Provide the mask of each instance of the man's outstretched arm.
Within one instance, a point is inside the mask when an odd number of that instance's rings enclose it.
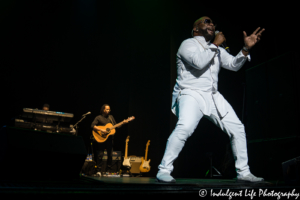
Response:
[[[246,62],[247,58],[246,58],[247,56],[249,61],[250,59],[249,52],[252,47],[260,40],[262,32],[266,29],[261,29],[263,30],[259,31],[260,27],[259,27],[250,35],[248,37],[245,31],[243,32],[244,36],[244,42],[245,46],[244,47],[235,57],[226,52],[223,48],[221,51],[221,66],[224,68],[234,71],[238,71],[243,65]]]
[[[249,50],[258,42],[260,41],[261,36],[262,32],[266,29],[263,28],[263,29],[259,31],[260,27],[259,27],[249,36],[248,37],[245,31],[243,31],[244,37],[244,41],[245,47],[248,51],[247,51],[243,49],[242,52],[246,57],[249,54]]]

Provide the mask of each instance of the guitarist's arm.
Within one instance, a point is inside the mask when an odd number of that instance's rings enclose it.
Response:
[[[96,125],[92,128],[97,132],[98,131],[104,132],[102,133],[107,133],[107,131],[98,127]]]

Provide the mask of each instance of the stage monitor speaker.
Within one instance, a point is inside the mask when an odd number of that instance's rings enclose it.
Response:
[[[63,179],[78,178],[86,158],[87,153],[83,139],[79,136],[68,135],[56,133],[50,133],[25,129],[3,126],[0,131],[0,170],[2,174],[0,177],[4,179]]]
[[[112,159],[111,168],[109,171],[109,172],[114,173],[116,173],[120,171],[121,163],[122,165],[121,158],[121,151],[113,151],[112,155]]]
[[[113,153],[112,157],[112,160],[120,160],[121,162],[121,151],[113,151],[112,155]]]
[[[282,163],[283,175],[284,179],[286,184],[293,185],[299,185],[300,183],[300,157],[297,157],[295,158]]]
[[[112,154],[112,160],[121,160],[121,151],[113,151]],[[108,159],[107,154],[108,153],[104,151],[100,151],[99,154],[100,159],[102,156],[102,160],[106,160]]]
[[[101,151],[100,152],[100,157],[102,157],[102,159],[99,163],[101,170],[101,171],[105,172],[116,173],[120,171],[121,163],[121,151],[114,151],[112,152],[112,156],[111,165],[109,169],[107,166],[107,152]]]
[[[116,173],[120,171],[121,164],[122,164],[121,160],[112,160],[111,168],[107,170],[109,171],[107,172]]]
[[[138,174],[140,173],[140,169],[139,168],[142,162],[141,158],[143,157],[131,156],[129,156],[130,160],[131,167],[130,172],[133,174]]]

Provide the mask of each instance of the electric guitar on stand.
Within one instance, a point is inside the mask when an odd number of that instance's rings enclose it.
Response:
[[[141,158],[142,162],[139,168],[141,172],[149,172],[150,170],[150,165],[149,167],[150,159],[147,161],[148,147],[150,145],[150,141],[149,139],[146,145],[145,156],[145,161],[143,157]]]
[[[127,167],[131,167],[130,158],[128,158],[128,147],[129,137],[131,136],[127,136],[126,142],[125,153],[123,164],[123,166]]]
[[[97,131],[93,130],[92,132],[95,139],[98,143],[102,143],[106,141],[110,135],[114,135],[115,133],[115,128],[116,128],[126,123],[135,119],[135,117],[133,116],[131,117],[128,118],[128,119],[121,122],[113,126],[111,123],[109,123],[104,126],[96,126],[99,128],[103,129],[107,131],[107,133],[104,133],[100,131]]]

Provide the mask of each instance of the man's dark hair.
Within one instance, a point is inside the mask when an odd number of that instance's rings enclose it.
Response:
[[[102,114],[105,108],[105,106],[110,106],[108,104],[104,104],[104,106],[103,104],[100,110],[100,114]]]

